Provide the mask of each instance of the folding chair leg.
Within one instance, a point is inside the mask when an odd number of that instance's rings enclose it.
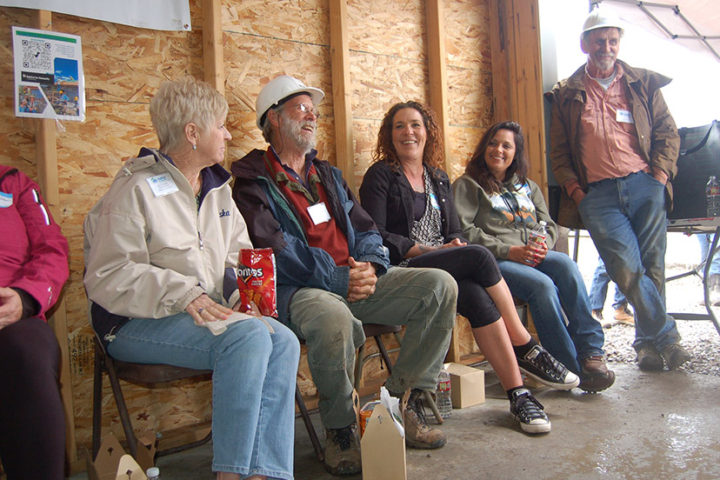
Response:
[[[102,427],[101,422],[102,398],[103,378],[103,369],[104,367],[102,357],[98,351],[98,347],[95,346],[93,393],[93,409],[92,432],[92,459],[95,459],[99,451],[101,440],[101,431]]]
[[[375,336],[374,338],[378,347],[381,357],[384,361],[386,365],[389,375],[392,374],[392,366],[389,355],[382,339],[380,336]]]
[[[324,453],[313,425],[309,416],[309,413],[305,405],[302,395],[298,386],[296,385],[295,395],[296,403],[298,407],[315,452],[316,456],[321,464],[324,460]]]
[[[434,400],[433,399],[431,393],[428,391],[423,391],[423,396],[426,403],[433,413],[438,423],[439,424],[443,424],[444,420],[441,415]]]
[[[106,356],[105,361],[108,366],[107,371],[122,424],[130,453],[135,458],[137,458],[137,439],[134,433],[130,420],[126,404],[119,383],[118,379],[115,373],[115,369],[112,363],[112,359],[108,356]]]

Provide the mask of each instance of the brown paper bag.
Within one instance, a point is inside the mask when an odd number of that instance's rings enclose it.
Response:
[[[398,429],[388,410],[381,404],[377,404],[367,422],[361,442],[362,478],[368,480],[407,480],[406,462],[405,439]]]

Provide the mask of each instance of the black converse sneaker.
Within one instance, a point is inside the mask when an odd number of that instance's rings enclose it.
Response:
[[[539,344],[534,346],[522,357],[518,357],[517,360],[520,370],[533,379],[549,387],[560,390],[569,390],[579,385],[580,381],[579,377],[570,371],[561,363],[554,358]]]
[[[511,405],[510,410],[514,417],[518,420],[523,431],[530,433],[546,433],[551,431],[551,423],[544,411],[544,407],[534,397],[529,390],[522,388],[518,388],[512,392]]]

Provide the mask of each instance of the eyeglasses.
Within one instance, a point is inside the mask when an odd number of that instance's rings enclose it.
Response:
[[[311,113],[318,119],[320,118],[320,114],[318,110],[305,103],[296,104],[294,108],[298,111],[302,112],[304,114]]]

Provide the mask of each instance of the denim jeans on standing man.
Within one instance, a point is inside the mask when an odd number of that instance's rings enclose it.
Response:
[[[213,471],[231,472],[243,475],[264,475],[270,478],[293,479],[294,409],[294,395],[299,353],[299,343],[294,333],[271,317],[264,318],[275,331],[271,334],[265,323],[256,317],[229,325],[225,332],[215,337],[206,327],[197,326],[186,312],[159,319],[132,319],[116,332],[114,340],[109,343],[108,351],[115,359],[140,363],[163,363],[197,369],[213,369],[213,390],[212,397]]]
[[[541,344],[555,358],[576,374],[580,374],[580,361],[587,357],[603,354],[604,335],[601,324],[592,317],[586,288],[576,263],[565,254],[550,250],[542,263],[533,267],[509,260],[498,260],[499,267],[513,295],[528,303]]]
[[[599,310],[602,311],[605,303],[609,283],[610,279],[601,257],[598,257],[598,263],[594,272],[589,293],[590,304],[593,311]],[[615,310],[625,307],[628,303],[626,298],[618,286],[616,284],[612,306]]]
[[[665,186],[645,172],[637,172],[622,178],[601,180],[590,185],[587,194],[578,206],[584,225],[588,230],[611,278],[621,289],[634,308],[636,333],[633,346],[637,349],[644,345],[651,345],[660,351],[667,345],[680,341],[674,319],[667,315],[664,297],[666,238]]]

